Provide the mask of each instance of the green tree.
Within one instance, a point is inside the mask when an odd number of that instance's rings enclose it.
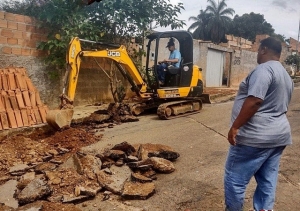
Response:
[[[285,59],[285,63],[288,65],[292,65],[293,66],[295,65],[297,67],[297,71],[299,71],[300,69],[300,56],[296,54],[294,54],[289,56]]]
[[[201,9],[199,14],[197,16],[193,16],[189,17],[189,21],[194,21],[194,23],[193,23],[189,26],[188,31],[192,31],[193,38],[198,39],[206,40],[210,40],[210,36],[208,26],[209,21],[212,15],[207,13],[206,9],[205,11]]]
[[[274,30],[271,24],[267,22],[264,18],[264,15],[258,14],[252,12],[249,14],[243,14],[242,16],[236,15],[233,20],[231,30],[230,28],[229,33],[234,35],[235,36],[241,37],[245,38],[254,42],[256,38],[256,35],[263,34],[267,34],[271,36],[274,35]]]
[[[226,0],[222,0],[219,2],[218,0],[218,4],[213,0],[206,0],[209,4],[206,9],[207,13],[212,15],[211,16],[208,24],[209,32],[210,30],[211,39],[213,42],[219,44],[221,40],[225,35],[226,32],[229,28],[232,21],[230,17],[228,16],[232,16],[235,12],[232,8],[227,8]]]

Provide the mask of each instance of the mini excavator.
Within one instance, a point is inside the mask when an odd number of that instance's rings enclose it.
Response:
[[[183,30],[176,31],[156,32],[147,36],[148,41],[146,59],[146,74],[143,75],[138,69],[128,54],[126,47],[122,45],[118,47],[114,46],[98,49],[100,50],[82,50],[81,43],[85,42],[102,45],[94,41],[86,40],[75,37],[70,41],[66,58],[67,62],[67,68],[63,92],[61,96],[61,101],[60,110],[50,110],[47,115],[47,120],[48,124],[57,129],[70,125],[73,113],[73,105],[78,77],[79,77],[80,65],[82,61],[82,57],[90,57],[106,59],[114,63],[117,68],[123,76],[131,84],[131,90],[135,92],[140,101],[130,104],[130,111],[135,115],[139,115],[144,111],[151,108],[157,108],[157,114],[159,118],[165,120],[174,118],[199,112],[202,108],[202,103],[210,103],[209,94],[203,94],[203,86],[202,69],[193,64],[193,39],[190,33]],[[160,45],[166,47],[159,42],[168,39],[173,39],[179,44],[177,48],[180,52],[182,57],[179,68],[166,69],[166,76],[164,86],[160,85],[157,75],[159,48]]]

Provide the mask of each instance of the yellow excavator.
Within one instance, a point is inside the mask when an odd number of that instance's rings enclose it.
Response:
[[[82,57],[87,57],[102,58],[114,62],[116,67],[124,77],[131,84],[131,90],[135,92],[140,101],[130,104],[131,111],[134,115],[138,115],[144,111],[151,108],[157,108],[157,114],[160,119],[169,119],[198,112],[202,109],[202,103],[210,103],[209,94],[203,94],[203,86],[202,69],[193,64],[193,39],[190,33],[186,31],[181,30],[179,31],[155,32],[147,36],[148,41],[145,71],[144,75],[140,72],[128,54],[126,47],[122,45],[118,47],[112,46],[100,49],[86,50],[82,50],[81,43],[103,44],[94,41],[86,40],[75,37],[70,41],[66,58],[67,62],[67,69],[63,91],[61,98],[60,110],[50,110],[47,115],[47,120],[48,124],[57,129],[70,125],[73,113],[73,103],[82,60]],[[159,46],[166,47],[160,43],[171,38],[179,44],[176,48],[180,51],[181,57],[180,68],[166,68],[165,84],[160,86],[157,74],[158,64]],[[103,69],[99,63],[99,68]]]

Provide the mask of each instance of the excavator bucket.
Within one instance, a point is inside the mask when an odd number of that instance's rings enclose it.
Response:
[[[204,103],[211,104],[210,95],[208,94],[202,94],[200,98],[201,98],[203,104]]]
[[[56,129],[60,129],[64,127],[72,125],[71,124],[72,118],[74,111],[73,109],[65,109],[61,110],[51,110],[47,113],[46,120],[49,125],[53,128]]]

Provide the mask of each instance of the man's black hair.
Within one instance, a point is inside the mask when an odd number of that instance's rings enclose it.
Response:
[[[281,42],[277,39],[272,37],[269,37],[264,39],[260,42],[261,47],[266,47],[274,52],[279,55],[281,54],[282,48]]]

